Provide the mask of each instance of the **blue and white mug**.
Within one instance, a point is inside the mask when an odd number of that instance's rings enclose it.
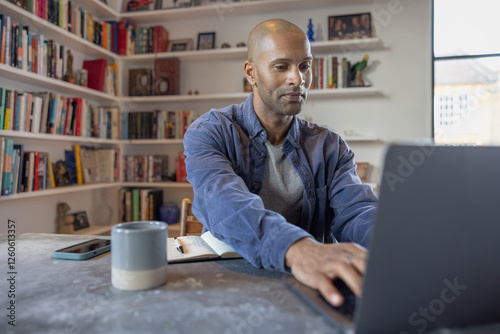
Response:
[[[144,290],[156,287],[166,283],[167,275],[167,242],[168,232],[167,223],[156,221],[139,221],[118,224],[112,227],[111,236],[111,275],[112,285],[116,288],[122,290]]]

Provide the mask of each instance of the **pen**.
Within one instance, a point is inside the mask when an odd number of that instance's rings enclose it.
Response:
[[[176,248],[180,253],[184,253],[184,251],[183,246],[182,246],[177,238],[178,237],[174,237],[174,241]]]

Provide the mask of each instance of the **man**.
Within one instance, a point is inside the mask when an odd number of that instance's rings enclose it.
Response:
[[[302,109],[310,86],[312,57],[308,38],[301,29],[286,20],[274,19],[259,24],[251,32],[248,39],[248,59],[243,66],[245,74],[254,91],[244,103],[209,112],[196,120],[189,128],[184,138],[187,176],[194,189],[193,213],[214,236],[226,242],[255,266],[274,270],[291,271],[301,282],[319,290],[332,305],[342,305],[343,297],[331,282],[335,278],[341,278],[357,296],[361,294],[362,278],[366,265],[367,250],[357,244],[366,245],[374,217],[376,198],[370,186],[362,184],[356,173],[353,153],[342,139],[334,132],[296,117]]]

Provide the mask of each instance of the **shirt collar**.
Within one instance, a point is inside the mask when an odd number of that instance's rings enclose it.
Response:
[[[264,140],[268,137],[265,130],[257,116],[253,104],[253,99],[254,95],[252,92],[243,104],[243,117],[245,121],[246,128],[248,129],[249,137],[250,139],[254,139],[256,137],[261,136],[262,133],[264,133]],[[291,127],[284,141],[289,141],[294,147],[298,147],[299,137],[300,132],[299,127],[299,120],[296,115],[293,118]]]

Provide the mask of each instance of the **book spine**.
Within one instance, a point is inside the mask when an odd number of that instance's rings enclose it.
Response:
[[[80,145],[76,144],[72,147],[74,148],[74,152],[76,171],[76,178],[77,184],[83,184],[83,177],[81,159],[81,154]]]
[[[1,192],[2,196],[10,195],[12,192],[11,180],[12,176],[12,170],[13,148],[13,139],[5,139],[4,150],[2,177]]]

